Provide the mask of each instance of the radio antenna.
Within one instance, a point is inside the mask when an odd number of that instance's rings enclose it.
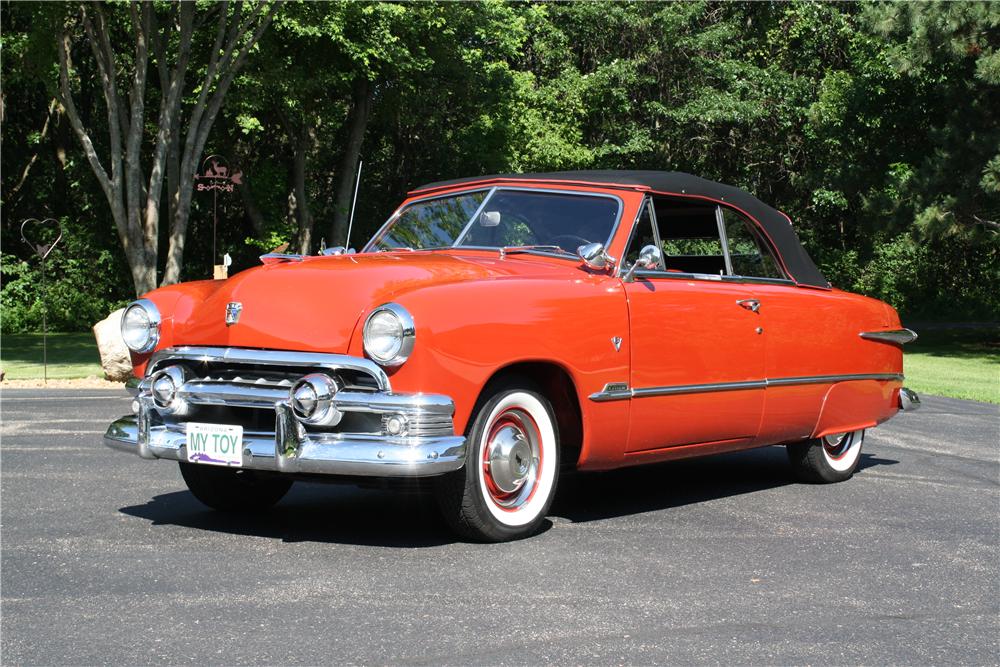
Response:
[[[351,234],[355,209],[363,164],[363,161],[359,160],[357,176],[354,193],[353,195],[349,220],[349,224],[347,232],[347,236],[345,242],[345,251],[350,249],[350,242],[349,242]]]

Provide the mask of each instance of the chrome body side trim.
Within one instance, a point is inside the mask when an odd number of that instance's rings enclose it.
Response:
[[[622,388],[620,383],[610,383],[601,391],[590,395],[589,399],[596,402],[602,402],[646,397],[670,395],[763,389],[774,386],[787,386],[811,384],[820,384],[864,380],[891,381],[903,381],[903,374],[848,374],[842,375],[806,376],[731,382],[637,388]]]
[[[370,360],[346,355],[336,354],[238,348],[181,346],[183,347],[167,348],[156,353],[152,357],[146,371],[147,377],[168,361],[187,361],[241,365],[256,365],[303,368],[345,369],[363,372],[373,377],[382,391],[392,391],[387,374],[377,364]]]
[[[915,341],[918,337],[917,333],[907,328],[883,331],[861,332],[859,336],[864,339],[903,345]]]
[[[770,379],[766,380],[767,386],[783,386],[809,384],[820,384],[832,382],[870,380],[881,381],[902,381],[905,377],[901,374],[877,374],[857,374],[835,375],[810,376]]]

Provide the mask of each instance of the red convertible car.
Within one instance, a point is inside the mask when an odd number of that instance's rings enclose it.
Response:
[[[886,303],[833,289],[803,249],[787,217],[743,191],[686,174],[649,171],[589,171],[480,177],[436,183],[414,190],[359,254],[338,247],[314,256],[265,254],[263,265],[226,279],[161,287],[128,306],[121,329],[135,366],[133,412],[109,426],[105,443],[148,459],[175,459],[192,494],[212,508],[233,511],[260,509],[279,501],[296,479],[360,482],[374,478],[426,478],[451,526],[469,538],[495,542],[531,535],[546,518],[562,470],[600,470],[772,445],[786,445],[794,475],[808,482],[845,481],[857,469],[865,430],[920,402],[903,385],[901,345],[915,338]]]

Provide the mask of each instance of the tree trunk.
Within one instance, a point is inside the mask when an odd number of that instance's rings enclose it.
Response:
[[[250,183],[246,179],[238,189],[245,211],[250,222],[255,235],[259,236],[263,236],[266,221],[264,216],[256,204],[253,194],[250,189]]]
[[[298,225],[298,252],[305,255],[310,254],[314,224],[314,220],[308,200],[306,188],[307,166],[308,154],[312,148],[315,140],[315,132],[311,129],[303,129],[296,141],[293,170],[294,190],[296,201],[296,214]]]
[[[344,245],[350,243],[347,234],[358,161],[370,113],[372,93],[368,78],[360,77],[355,82],[352,98],[352,105],[349,117],[348,139],[338,172],[338,181],[334,211],[334,218],[330,233],[328,245],[336,245],[340,243],[340,239],[344,239]]]
[[[233,18],[234,28],[226,30],[227,12],[225,3],[221,12],[214,45],[199,95],[192,110],[180,159],[175,212],[170,224],[168,251],[162,285],[174,284],[180,280],[194,186],[193,180],[210,132],[229,87],[246,60],[250,50],[257,43],[271,21],[280,3],[276,2],[268,6],[264,3],[256,4],[249,17],[242,17],[242,3],[237,4]],[[240,46],[239,41],[245,37],[256,20],[258,24],[252,35]]]

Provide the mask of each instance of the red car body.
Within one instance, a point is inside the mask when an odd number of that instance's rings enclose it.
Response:
[[[506,253],[490,247],[384,251],[276,259],[222,281],[198,281],[161,288],[145,296],[162,315],[155,350],[133,356],[136,375],[142,379],[152,353],[181,347],[287,351],[367,357],[362,330],[370,313],[382,304],[397,303],[412,315],[417,342],[404,364],[384,369],[393,393],[445,395],[453,400],[453,435],[467,437],[490,381],[513,372],[528,379],[548,398],[557,423],[562,467],[596,470],[772,445],[811,441],[874,427],[917,399],[903,388],[902,343],[909,338],[894,309],[884,302],[795,279],[787,254],[771,241],[783,278],[757,279],[669,271],[640,272],[639,279],[626,279],[624,261],[596,269],[579,259],[540,253]],[[643,207],[689,202],[718,207],[717,215],[737,213],[756,226],[761,239],[770,239],[767,227],[723,193],[658,190],[645,179],[617,176],[613,181],[584,175],[488,177],[433,186],[413,192],[400,208],[431,198],[496,187],[607,196],[620,202],[619,218],[604,250],[609,259],[624,257]],[[226,323],[227,304],[242,304],[237,324]]]

